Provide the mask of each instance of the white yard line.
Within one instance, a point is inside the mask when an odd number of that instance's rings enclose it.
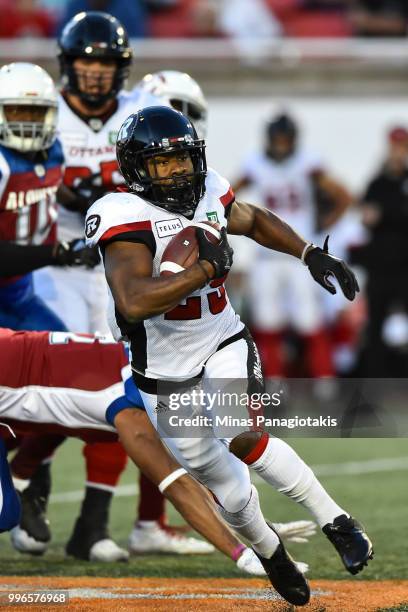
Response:
[[[50,499],[50,503],[60,503],[82,501],[84,494],[84,489],[80,489],[82,490],[77,490],[65,492],[51,494]],[[118,486],[115,491],[115,496],[119,497],[138,496],[138,487],[136,487],[136,481],[135,484]]]
[[[358,475],[372,473],[408,470],[408,457],[373,459],[362,461],[347,462],[335,464],[319,464],[311,466],[315,474],[318,476]],[[84,494],[84,489],[58,493],[51,494],[50,503],[65,503],[81,501]],[[118,486],[115,491],[115,496],[119,497],[138,496],[138,490],[135,484]],[[251,479],[258,484],[267,484],[258,476],[253,474]]]

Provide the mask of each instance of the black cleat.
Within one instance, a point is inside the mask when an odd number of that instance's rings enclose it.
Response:
[[[304,576],[298,569],[294,561],[285,549],[280,538],[280,542],[277,549],[269,559],[263,557],[255,551],[256,554],[265,570],[274,589],[288,602],[293,605],[302,606],[307,604],[310,599],[310,590],[308,582]]]
[[[345,515],[340,515],[334,519],[333,523],[329,523],[324,526],[322,530],[334,546],[338,552],[346,569],[354,576],[359,572],[368,564],[368,560],[372,559],[374,555],[372,544],[361,525],[354,519]]]
[[[75,558],[88,561],[117,562],[117,561],[126,562],[129,558],[129,552],[121,548],[110,538],[106,528],[102,527],[98,528],[90,525],[83,521],[81,517],[77,519],[74,530],[69,541],[66,546],[66,554]]]
[[[73,532],[65,548],[67,555],[82,560],[108,562],[127,561],[129,557],[129,553],[125,550],[121,548],[109,537],[108,528],[109,509],[112,497],[112,493],[107,491],[101,490],[91,486],[87,486],[84,500],[82,506],[80,515],[75,524]]]
[[[14,548],[20,552],[38,556],[44,554],[47,548],[48,543],[51,539],[51,534],[49,526],[49,522],[46,516],[46,510],[47,500],[28,487],[22,493],[18,492],[21,502],[21,517],[19,525],[12,529],[10,533],[11,541]]]
[[[46,543],[51,540],[51,534],[49,526],[49,522],[46,516],[47,499],[41,496],[37,496],[35,491],[32,491],[29,487],[20,494],[21,498],[22,512],[21,518],[19,526],[23,530],[31,537],[35,539],[36,541]]]
[[[66,555],[82,560],[90,561],[90,551],[93,545],[97,542],[105,539],[109,537],[105,526],[97,527],[85,522],[80,516],[76,521],[72,534],[65,548]]]

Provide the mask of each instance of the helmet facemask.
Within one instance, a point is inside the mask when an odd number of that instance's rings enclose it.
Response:
[[[127,79],[132,58],[132,52],[125,29],[117,19],[110,14],[100,11],[84,11],[74,16],[65,26],[58,41],[59,51],[60,72],[63,87],[67,92],[79,97],[82,102],[91,109],[96,109],[102,106],[108,101],[115,98],[124,85],[126,79]],[[116,63],[116,70],[113,77],[111,87],[104,87],[102,76],[99,87],[94,87],[92,92],[84,91],[83,82],[74,67],[75,61],[80,59],[103,62]],[[95,85],[94,77],[91,82]]]
[[[79,97],[84,104],[90,108],[96,109],[104,105],[107,101],[115,98],[124,86],[129,74],[129,61],[105,56],[100,58],[96,56],[95,60],[100,59],[101,62],[111,59],[115,61],[116,67],[112,77],[101,72],[99,78],[92,75],[92,71],[87,71],[86,68],[80,69],[74,67],[75,60],[83,56],[75,57],[64,57],[60,56],[60,62],[62,78],[62,85],[64,90]],[[108,80],[111,84],[109,89],[106,84]],[[88,92],[92,86],[94,91]]]
[[[24,101],[17,99],[7,99],[0,102],[0,143],[7,147],[12,148],[25,153],[41,151],[50,147],[55,140],[57,117],[57,105],[46,105],[45,101],[33,102]]]
[[[195,141],[191,146],[178,145],[164,149],[160,147],[152,147],[147,150],[134,153],[128,152],[126,167],[131,168],[130,172],[124,173],[125,178],[131,190],[145,198],[153,204],[176,214],[181,214],[187,218],[191,219],[199,203],[205,192],[205,179],[207,169],[205,155],[205,145],[203,141]],[[192,172],[172,175],[168,177],[160,177],[157,163],[154,158],[173,155],[178,152],[188,153],[192,166]]]
[[[204,184],[206,173],[206,163],[203,155],[205,146],[200,140],[190,146],[179,145],[173,146],[164,151],[160,148],[153,149],[139,153],[139,157],[141,164],[139,172],[145,186],[144,195],[153,203],[173,213],[182,214],[187,218],[192,218],[205,189]],[[191,160],[192,172],[174,173],[167,177],[160,177],[157,159],[178,154],[187,154]]]
[[[34,153],[48,149],[55,142],[57,127],[57,92],[51,77],[39,66],[34,64],[22,62],[17,62],[1,67],[0,72],[0,145],[25,153]]]

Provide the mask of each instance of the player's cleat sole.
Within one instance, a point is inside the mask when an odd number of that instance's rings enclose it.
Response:
[[[358,573],[367,565],[369,560],[373,559],[374,553],[372,543],[364,531],[363,527],[354,519],[345,515],[341,515],[332,522],[324,526],[322,530],[338,552],[346,569],[354,576]]]
[[[129,549],[132,554],[160,553],[181,554],[212,554],[216,549],[209,543],[198,539],[177,534],[163,528],[157,523],[153,526],[149,527],[140,527],[136,526],[132,531],[129,537]]]
[[[18,526],[10,531],[10,535],[12,546],[18,551],[22,553],[29,554],[36,556],[40,556],[44,554],[47,549],[47,543],[38,541],[32,537],[24,530],[19,526]]]
[[[272,585],[279,594],[289,603],[299,606],[306,605],[310,599],[310,588],[308,582],[297,566],[296,563],[287,552],[284,547],[280,538],[280,542],[277,549],[269,559],[263,557],[254,551],[264,568]]]

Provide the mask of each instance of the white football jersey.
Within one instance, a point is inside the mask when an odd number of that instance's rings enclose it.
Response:
[[[298,149],[291,157],[279,163],[274,161],[261,152],[252,153],[245,160],[242,171],[254,186],[258,203],[275,213],[307,239],[311,238],[315,231],[316,214],[314,200],[313,188],[311,178],[313,174],[322,170],[321,160],[315,155],[303,149]],[[266,255],[270,252],[263,248]]]
[[[116,187],[123,184],[124,180],[119,171],[116,156],[116,136],[122,124],[129,115],[145,107],[155,105],[163,106],[163,101],[150,94],[136,89],[130,92],[121,91],[117,97],[118,107],[115,113],[96,131],[73,111],[61,95],[59,97],[59,121],[58,126],[59,136],[63,146],[66,168],[64,176],[64,184],[68,187],[74,186],[82,179],[95,174],[100,175],[101,184],[107,191],[115,191]],[[80,213],[69,211],[60,205],[58,220],[58,239],[69,240],[82,236],[84,229],[84,222],[83,217]],[[96,125],[99,120],[95,119]]]
[[[199,374],[206,360],[216,351],[219,344],[240,331],[244,326],[230,304],[224,286],[217,280],[190,295],[179,305],[171,311],[134,324],[127,323],[115,309],[111,295],[109,317],[112,333],[116,339],[128,338],[131,342],[133,359],[132,364],[137,371],[149,378],[179,380],[193,377]],[[169,212],[131,193],[117,193],[109,194],[94,203],[88,212],[86,223],[87,244],[91,246],[98,245],[102,248],[113,238],[118,239],[123,235],[123,239],[145,243],[153,254],[153,277],[158,277],[163,252],[174,235],[194,222],[210,221],[217,222],[222,226],[227,226],[226,209],[234,200],[234,195],[228,182],[213,170],[208,169],[205,194],[201,200],[191,221],[180,215]]]

